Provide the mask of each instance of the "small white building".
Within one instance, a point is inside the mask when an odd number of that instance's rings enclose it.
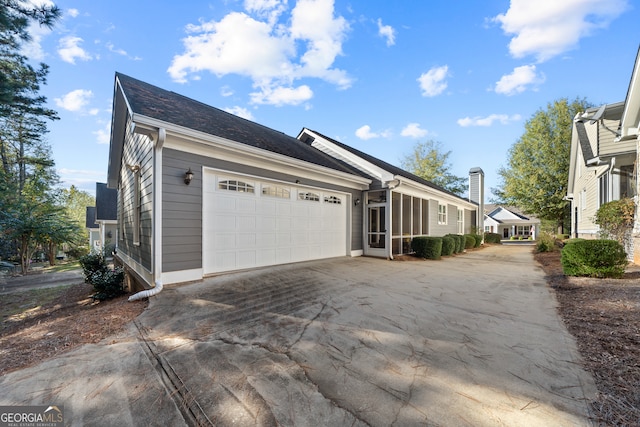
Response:
[[[485,205],[484,228],[485,232],[500,234],[503,239],[530,239],[535,240],[539,234],[540,226],[540,220],[534,217],[524,215],[518,208],[501,206],[492,204]]]

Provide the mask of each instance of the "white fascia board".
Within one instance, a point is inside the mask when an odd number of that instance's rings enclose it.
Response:
[[[393,174],[367,161],[353,153],[337,145],[318,134],[304,127],[300,134],[305,133],[313,136],[314,140],[311,145],[315,148],[349,164],[368,174],[377,178],[382,182],[387,182],[392,180],[395,178]]]
[[[144,116],[134,114],[134,122],[140,125],[166,129],[167,135],[167,140],[164,145],[165,148],[170,148],[210,157],[215,153],[215,158],[256,167],[318,180],[354,189],[365,190],[369,188],[371,180],[366,178],[296,159],[280,154],[247,145],[220,137]]]
[[[431,199],[436,199],[442,201],[446,201],[464,206],[470,209],[477,209],[479,205],[461,198],[445,193],[433,188],[400,176],[395,176],[394,179],[397,179],[400,183],[394,190],[399,190],[402,186],[406,186],[410,188],[418,189],[422,193],[426,192],[432,195]]]

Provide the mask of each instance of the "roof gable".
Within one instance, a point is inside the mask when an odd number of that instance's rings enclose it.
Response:
[[[431,182],[417,176],[403,169],[390,164],[384,161],[347,145],[311,129],[303,128],[298,137],[302,141],[309,145],[339,158],[361,171],[383,182],[383,183],[394,179],[398,176],[408,179],[423,185],[463,200],[467,202],[470,201],[450,191]]]
[[[109,220],[117,220],[117,189],[108,188],[106,183],[96,183],[96,196],[95,219],[96,221]]]

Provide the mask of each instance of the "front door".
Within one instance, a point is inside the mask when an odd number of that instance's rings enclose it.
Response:
[[[369,205],[367,208],[367,241],[365,253],[368,255],[383,256],[387,253],[386,248],[386,205],[383,204],[379,205]]]

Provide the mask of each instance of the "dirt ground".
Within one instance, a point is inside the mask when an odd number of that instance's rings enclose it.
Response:
[[[559,251],[533,255],[546,273],[549,286],[554,289],[559,303],[559,312],[571,334],[575,337],[586,369],[594,376],[598,390],[598,399],[591,404],[595,421],[601,426],[640,426],[640,341],[640,269],[636,266],[630,267],[622,279],[602,279],[569,277],[563,276]]]
[[[83,283],[71,286],[36,290],[1,295],[0,311],[2,318],[0,329],[0,375],[30,366],[68,351],[82,344],[96,343],[119,332],[144,310],[147,305],[146,301],[129,303],[125,295],[109,301],[98,302],[89,297],[94,291],[91,285]]]
[[[559,252],[535,254],[535,258],[546,273],[549,286],[554,289],[559,303],[559,312],[570,332],[575,336],[586,367],[594,376],[599,392],[598,399],[592,403],[594,420],[601,425],[640,426],[640,356],[640,268],[630,269],[623,279],[598,279],[566,277],[562,274]],[[84,343],[96,343],[119,332],[146,308],[147,301],[129,303],[126,296],[103,302],[94,302],[90,297],[92,290],[91,285],[82,284],[45,291],[3,294],[0,306],[2,321],[0,329],[0,375],[30,366],[68,351]]]

